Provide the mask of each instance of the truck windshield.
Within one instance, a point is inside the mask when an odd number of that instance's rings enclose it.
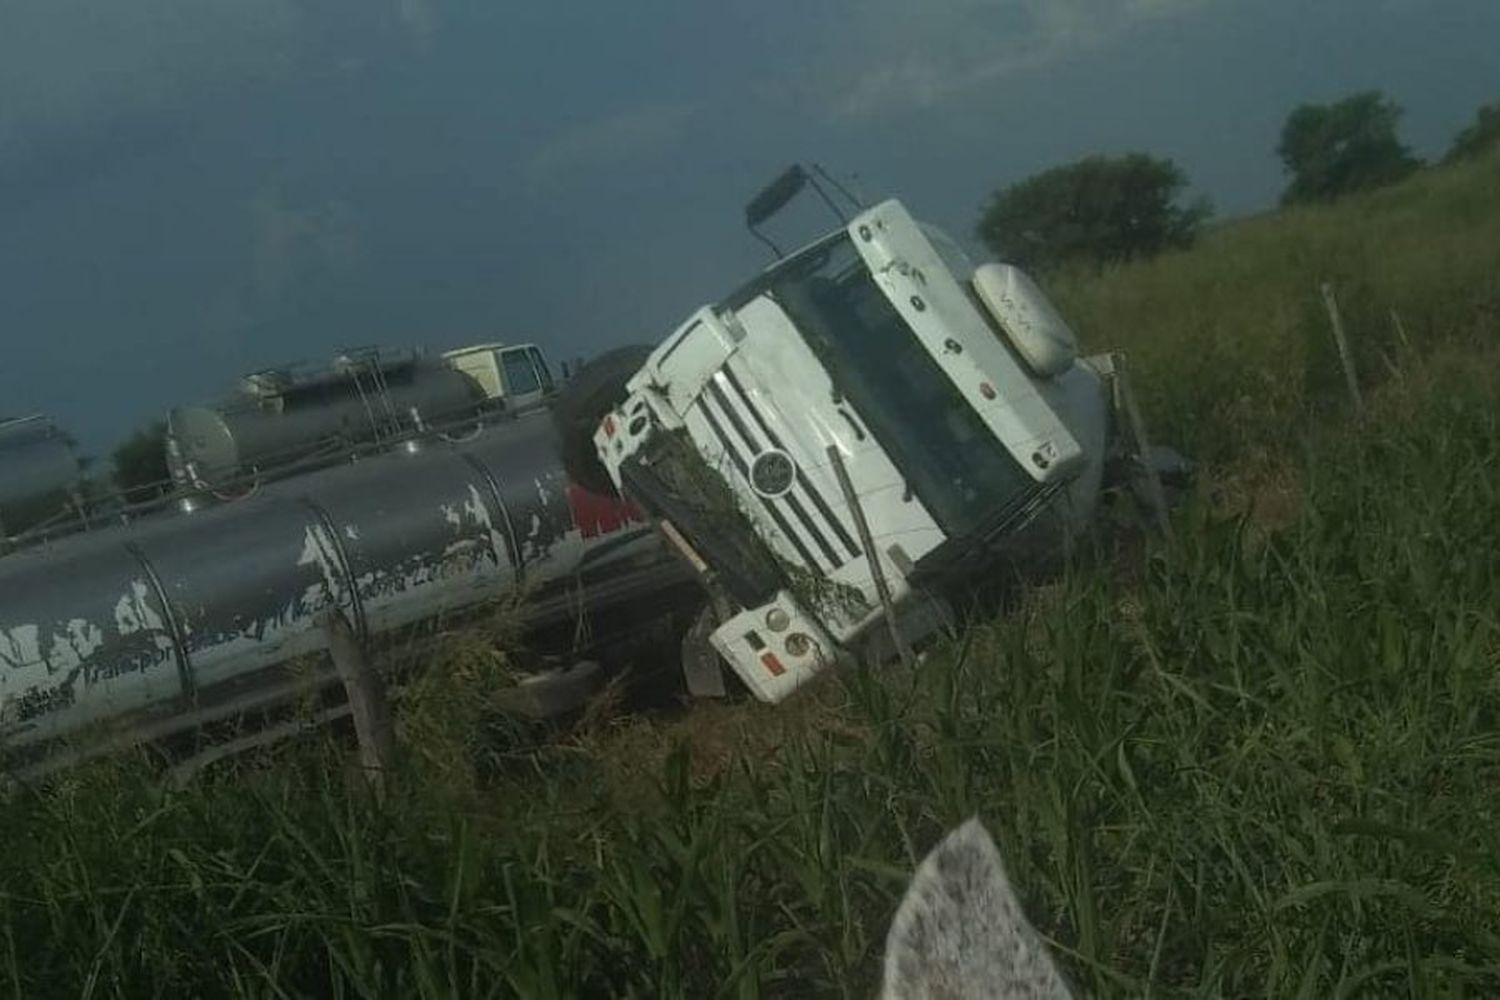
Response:
[[[949,538],[966,536],[1020,505],[1036,486],[959,392],[886,297],[847,235],[842,235],[767,273],[753,291],[769,295],[787,314],[825,366],[835,386],[860,417]]]

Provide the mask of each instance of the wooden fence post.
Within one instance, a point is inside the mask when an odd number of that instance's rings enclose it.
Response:
[[[323,625],[328,638],[331,657],[345,689],[359,744],[360,764],[378,799],[384,798],[384,775],[394,761],[394,735],[383,681],[371,666],[364,651],[343,614],[335,611],[325,617]]]
[[[1152,461],[1151,449],[1144,420],[1138,405],[1123,357],[1117,354],[1112,357],[1112,382],[1117,412],[1122,412],[1127,421],[1144,477],[1148,499],[1158,531],[1169,542],[1174,538],[1164,489],[1158,472]]]
[[[1397,310],[1393,306],[1390,310],[1394,328],[1404,350],[1409,352],[1411,349],[1411,344],[1402,320]]]
[[[1364,404],[1358,384],[1352,356],[1342,323],[1332,283],[1324,281],[1321,286],[1321,293],[1331,321],[1332,329],[1349,392],[1354,404],[1357,416],[1363,417],[1364,412]]]

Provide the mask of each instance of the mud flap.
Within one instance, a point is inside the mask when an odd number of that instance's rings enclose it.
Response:
[[[1170,540],[1172,535],[1167,498],[1157,449],[1150,443],[1143,418],[1133,391],[1123,354],[1112,353],[1088,359],[1091,365],[1108,379],[1111,388],[1110,403],[1117,434],[1127,442],[1126,457],[1132,468],[1129,478],[1132,490],[1150,511],[1154,526],[1161,535]]]
[[[680,652],[683,675],[688,693],[695,698],[724,698],[728,694],[724,669],[724,662],[709,638],[719,621],[711,604],[706,604],[682,639]]]
[[[1154,443],[1142,464],[1152,470],[1161,485],[1164,502],[1169,510],[1179,506],[1190,489],[1194,477],[1195,469],[1191,461],[1172,448]],[[1129,486],[1140,503],[1149,505],[1151,501],[1149,485],[1145,471],[1138,471],[1129,479]]]
[[[600,665],[593,661],[579,661],[566,667],[550,670],[527,677],[513,686],[496,693],[496,702],[505,711],[527,718],[543,720],[557,717],[582,708],[602,687],[603,675]]]
[[[896,618],[898,626],[909,647],[918,651],[939,636],[953,634],[957,619],[953,609],[949,602],[933,595],[919,592],[905,602],[898,610]],[[863,661],[872,664],[899,662],[900,653],[887,629],[873,629],[859,649]],[[916,660],[922,660],[919,651]]]

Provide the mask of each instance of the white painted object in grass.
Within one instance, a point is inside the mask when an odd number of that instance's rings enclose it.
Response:
[[[972,818],[952,832],[929,853],[915,873],[890,928],[886,942],[881,1000],[1006,1000],[1070,1000],[1072,994],[1035,929],[1031,926],[1007,877],[997,848],[978,818]]]

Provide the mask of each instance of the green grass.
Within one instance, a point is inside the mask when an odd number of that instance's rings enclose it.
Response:
[[[1209,460],[1209,482],[1179,518],[1177,542],[1128,569],[1085,562],[998,618],[949,641],[916,674],[848,672],[784,706],[706,706],[677,721],[606,717],[548,738],[483,724],[484,667],[464,669],[408,706],[408,754],[382,808],[348,777],[336,745],[288,748],[170,791],[134,757],[86,767],[48,788],[14,793],[0,814],[0,989],[16,996],[872,996],[884,932],[912,866],[944,831],[975,812],[992,828],[1033,916],[1082,990],[1093,996],[1500,996],[1500,161],[1490,159],[1341,205],[1266,217],[1217,230],[1196,251],[1053,285],[1090,342],[1129,351],[1156,431]],[[1316,286],[1323,277],[1336,281],[1372,404],[1363,427],[1349,420]],[[1391,308],[1402,317],[1410,348],[1392,334]]]
[[[1416,352],[1454,339],[1493,344],[1500,335],[1500,154],[1454,168],[1424,171],[1406,183],[1328,206],[1296,208],[1216,227],[1207,233],[1197,248],[1105,273],[1068,275],[1048,282],[1062,309],[1092,348],[1125,350],[1138,370],[1137,388],[1159,433],[1218,466],[1232,466],[1281,447],[1346,398],[1318,285],[1333,282],[1362,378],[1384,380],[1403,355],[1395,315]]]

